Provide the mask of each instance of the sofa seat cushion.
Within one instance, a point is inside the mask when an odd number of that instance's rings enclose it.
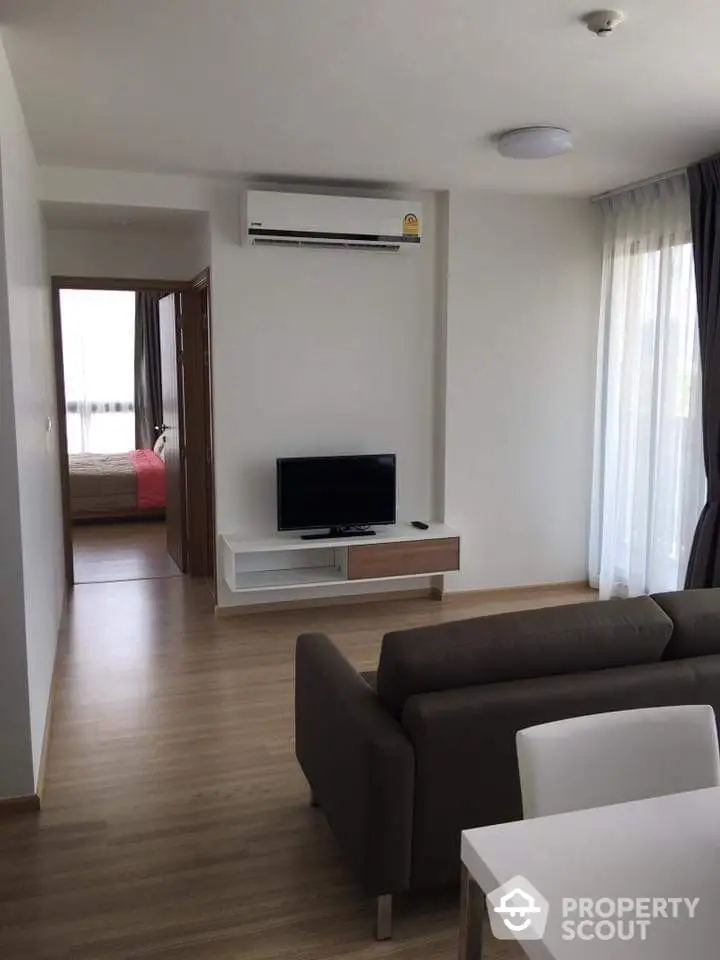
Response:
[[[492,683],[659,662],[672,631],[672,621],[649,597],[638,598],[574,604],[500,614],[428,627],[389,633],[383,638],[377,678],[378,694],[387,707],[398,717],[406,700],[411,695]]]
[[[674,623],[673,633],[663,655],[663,659],[681,659],[716,654],[720,654],[720,588],[686,590],[657,594],[652,597]]]

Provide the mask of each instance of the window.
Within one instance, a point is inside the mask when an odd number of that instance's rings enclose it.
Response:
[[[134,373],[135,292],[129,291],[82,290],[66,289],[60,291],[61,324],[69,453],[108,453],[125,452],[135,448]]]

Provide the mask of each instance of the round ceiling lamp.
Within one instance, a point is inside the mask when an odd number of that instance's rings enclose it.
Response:
[[[558,156],[568,152],[574,147],[571,133],[564,128],[548,126],[532,126],[507,131],[498,138],[497,147],[502,156],[519,159],[543,159]]]

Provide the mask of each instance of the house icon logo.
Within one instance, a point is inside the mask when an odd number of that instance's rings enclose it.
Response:
[[[516,876],[490,893],[487,897],[488,914],[493,934],[499,940],[540,940],[544,934],[549,914],[549,905],[547,901],[527,879],[521,876]]]

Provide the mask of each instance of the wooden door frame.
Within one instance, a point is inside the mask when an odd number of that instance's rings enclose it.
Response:
[[[67,428],[61,324],[60,291],[66,289],[141,291],[146,290],[179,294],[206,290],[209,304],[209,270],[205,270],[192,281],[177,280],[67,276],[61,275],[51,277],[51,310],[53,345],[55,365],[55,386],[57,409],[57,424],[61,488],[63,533],[66,579],[69,589],[75,585],[69,479],[69,464],[67,446]],[[207,389],[203,390],[203,396],[210,397],[209,409],[204,410],[205,420],[210,426],[210,476],[214,475],[214,465],[212,461],[212,383],[209,317],[209,305],[207,330],[201,330],[202,342],[207,344],[206,377]],[[215,518],[214,483],[208,487],[203,486],[207,500],[207,514]],[[186,486],[185,495],[192,494],[197,485],[195,477],[188,478],[185,464],[183,468]],[[215,546],[215,529],[208,531],[208,538],[212,537],[213,545],[211,570],[214,590]],[[183,534],[186,556],[193,553],[193,546],[188,539],[188,530],[184,527]],[[198,566],[197,560],[190,556],[190,573]],[[182,357],[178,356],[180,368],[184,372]],[[192,484],[188,487],[189,478]]]
[[[212,359],[212,335],[210,269],[206,268],[191,281],[193,289],[201,294],[201,339],[202,367],[201,372],[202,388],[203,438],[205,446],[204,469],[204,477],[193,477],[190,466],[188,471],[189,489],[204,490],[205,515],[204,532],[205,545],[196,545],[195,553],[199,555],[204,552],[206,559],[205,574],[210,581],[214,597],[217,596],[216,563],[217,538],[215,516],[214,434]]]

